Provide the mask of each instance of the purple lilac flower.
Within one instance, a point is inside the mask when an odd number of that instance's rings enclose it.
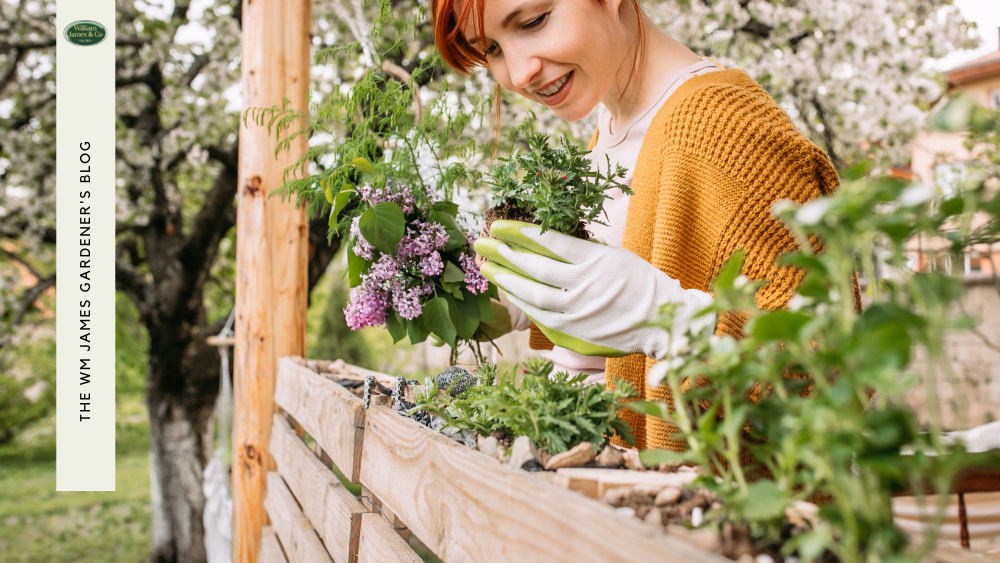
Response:
[[[433,252],[422,259],[419,263],[419,271],[425,276],[435,276],[441,274],[444,269],[444,264],[439,253],[437,252]]]
[[[460,258],[461,266],[465,274],[465,282],[469,291],[475,295],[483,293],[488,290],[488,282],[481,273],[479,268],[476,264],[473,256],[467,253],[463,253]]]
[[[386,185],[381,188],[376,188],[367,183],[360,187],[358,191],[364,201],[373,206],[386,202],[393,202],[397,203],[405,214],[413,213],[414,208],[414,197],[412,191],[408,186],[387,179]]]
[[[375,249],[360,233],[359,225],[360,217],[359,215],[352,220],[352,224],[350,234],[355,237],[355,243],[353,251],[356,256],[369,260],[373,260]]]
[[[362,328],[383,326],[386,320],[387,304],[381,292],[371,290],[363,285],[359,288],[353,288],[350,293],[351,299],[349,304],[344,310],[345,318],[349,327],[353,330],[358,330]]]
[[[393,291],[393,309],[398,312],[402,318],[409,320],[418,317],[422,312],[422,307],[420,301],[422,292],[420,286],[402,290],[402,288]]]

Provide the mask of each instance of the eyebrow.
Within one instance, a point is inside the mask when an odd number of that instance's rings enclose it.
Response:
[[[517,8],[511,12],[502,20],[501,25],[502,28],[506,28],[508,24],[524,10],[524,6]],[[479,37],[477,36],[466,42],[470,45],[473,45],[479,41]]]

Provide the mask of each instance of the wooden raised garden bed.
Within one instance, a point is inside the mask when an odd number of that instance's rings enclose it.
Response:
[[[587,496],[588,483],[577,492],[559,486],[571,486],[575,479],[515,469],[396,413],[391,397],[375,396],[366,411],[360,398],[336,381],[374,375],[386,382],[390,377],[337,362],[334,374],[317,372],[299,358],[280,358],[275,389],[275,411],[269,448],[278,468],[268,474],[264,506],[272,524],[263,528],[258,560],[263,563],[286,562],[421,562],[407,541],[411,531],[445,563],[506,561],[517,562],[585,563],[685,562],[726,563],[730,560],[663,531]],[[933,559],[940,561],[982,561],[978,556],[942,550]],[[359,499],[334,474],[330,465],[336,465],[349,481],[363,486]],[[304,439],[307,433],[316,442],[313,450]],[[634,472],[615,471],[623,477]]]

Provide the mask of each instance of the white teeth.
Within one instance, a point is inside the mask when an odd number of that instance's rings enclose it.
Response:
[[[549,96],[555,94],[565,83],[571,75],[567,74],[547,89],[537,92],[542,95]]]

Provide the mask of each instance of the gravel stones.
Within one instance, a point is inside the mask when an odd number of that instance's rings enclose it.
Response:
[[[679,487],[666,487],[657,493],[654,502],[655,505],[659,507],[675,504],[681,499],[682,491]]]
[[[530,461],[537,461],[537,451],[531,440],[526,436],[521,436],[515,439],[511,449],[511,453],[508,462],[512,467],[519,468]]]
[[[585,441],[567,451],[551,456],[546,462],[544,466],[546,470],[551,470],[570,467],[576,467],[591,463],[596,459],[593,447],[590,442]]]
[[[623,453],[619,449],[607,444],[596,458],[596,464],[600,466],[613,467],[618,467],[623,466],[625,462]]]
[[[490,436],[485,438],[480,437],[478,441],[478,450],[484,454],[491,457],[495,456],[498,448],[499,442],[495,437]]]

